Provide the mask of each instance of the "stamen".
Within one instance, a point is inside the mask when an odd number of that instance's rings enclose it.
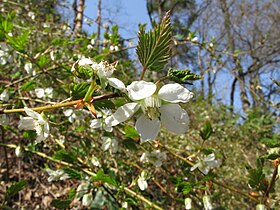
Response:
[[[159,110],[161,103],[160,99],[156,96],[151,96],[146,98],[145,98],[142,103],[142,106],[141,106],[144,113],[152,120],[160,117],[160,112]]]

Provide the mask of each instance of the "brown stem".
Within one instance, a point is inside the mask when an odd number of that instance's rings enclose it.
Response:
[[[9,165],[7,153],[7,150],[4,146],[3,150],[4,148],[4,154],[6,165],[6,171],[7,169],[6,174],[6,181],[10,180],[9,179]],[[1,132],[2,136],[1,134],[1,139],[2,143],[5,143],[5,130],[3,126],[1,124],[0,126]]]
[[[273,163],[275,163],[274,166],[274,170],[273,174],[269,183],[269,187],[268,185],[265,195],[267,199],[269,196],[269,194],[276,180],[278,172],[279,161],[278,159]]]

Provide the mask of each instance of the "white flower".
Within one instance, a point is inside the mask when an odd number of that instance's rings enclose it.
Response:
[[[92,193],[88,193],[84,195],[82,201],[82,205],[85,206],[90,206],[92,204],[93,200],[93,198]]]
[[[35,89],[35,93],[38,98],[52,98],[53,96],[53,89],[54,88],[50,87],[45,89],[41,88],[37,88]]]
[[[142,171],[140,175],[137,180],[138,187],[143,191],[148,188],[148,184],[146,180],[147,174],[147,172],[146,171]]]
[[[10,55],[10,50],[11,50],[9,46],[5,43],[0,43],[0,65],[4,65],[8,62],[12,62],[13,57],[17,56],[16,55],[14,52],[14,55]]]
[[[37,134],[37,136],[36,140],[39,142],[40,142],[46,139],[49,135],[49,125],[47,121],[43,118],[43,115],[36,112],[26,107],[24,109],[28,117],[23,117],[19,122],[19,129],[26,130],[35,130]]]
[[[101,165],[98,159],[98,158],[93,155],[91,159],[91,163],[95,166],[100,167]]]
[[[190,210],[192,207],[191,202],[192,204],[192,202],[191,198],[186,198],[185,201],[185,208],[186,210]]]
[[[104,89],[106,87],[108,82],[108,78],[111,77],[111,76],[115,70],[115,64],[110,64],[106,61],[102,61],[98,63],[91,60],[92,59],[87,58],[83,58],[78,61],[78,66],[82,67],[91,68],[93,72],[97,75],[100,80],[101,84],[101,85]],[[75,63],[72,68],[72,71],[75,71]]]
[[[111,110],[107,109],[103,109],[105,110],[101,110],[101,112],[97,112],[97,118],[92,120],[91,119],[90,127],[94,129],[99,128],[104,128],[104,130],[108,132],[112,132],[113,130],[112,126],[108,126],[105,122],[105,118],[112,114]]]
[[[103,141],[102,145],[102,149],[105,151],[109,150],[110,153],[113,154],[111,153],[116,153],[118,150],[118,141],[115,139],[110,137],[104,136],[105,137],[101,137]]]
[[[207,210],[212,210],[213,208],[212,204],[211,203],[210,196],[206,195],[204,196],[203,197],[203,201],[204,209]]]
[[[87,110],[80,110],[66,109],[68,110],[64,110],[63,112],[66,117],[68,117],[69,122],[73,123],[76,120],[83,120],[86,116],[90,114]]]
[[[44,170],[46,170],[46,171],[49,175],[48,181],[50,182],[53,181],[64,180],[70,178],[68,174],[67,174],[61,169],[55,170],[55,171],[48,168]]]
[[[199,160],[191,169],[191,171],[193,171],[197,168],[199,168],[200,171],[204,174],[205,174],[205,175],[209,173],[209,172],[212,168],[219,167],[221,165],[221,161],[219,160],[215,160],[215,154],[213,153],[211,153],[202,160]]]
[[[32,63],[26,63],[24,66],[25,71],[26,69],[27,74],[32,74],[30,75],[34,76],[36,75],[36,71],[32,68]]]
[[[189,118],[187,112],[183,109],[177,103],[181,102],[186,103],[192,98],[193,94],[181,85],[176,83],[174,84],[167,84],[163,86],[158,90],[156,85],[152,82],[140,81],[133,81],[126,89],[129,98],[134,102],[126,104],[118,108],[118,110],[112,115],[106,118],[105,121],[107,125],[115,126],[127,120],[131,117],[141,108],[143,113],[138,118],[135,125],[136,129],[140,136],[142,141],[154,140],[157,136],[160,130],[160,126],[161,124],[170,131],[177,134],[183,134],[188,130]],[[123,85],[121,81],[111,83],[109,79],[109,84],[118,89],[123,90]]]
[[[9,92],[7,91],[3,91],[0,95],[0,100],[3,101],[7,102],[9,99]]]
[[[162,165],[162,161],[165,160],[166,160],[166,152],[160,152],[160,150],[155,150],[150,153],[144,152],[140,158],[140,161],[146,163],[146,162],[150,162],[156,167],[160,167]]]

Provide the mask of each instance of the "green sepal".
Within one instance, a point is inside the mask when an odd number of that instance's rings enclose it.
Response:
[[[200,75],[197,75],[193,73],[189,70],[176,70],[171,68],[171,69],[168,70],[168,75],[169,79],[178,83],[189,84],[193,84],[189,82],[187,81],[189,80],[198,80],[202,78]]]

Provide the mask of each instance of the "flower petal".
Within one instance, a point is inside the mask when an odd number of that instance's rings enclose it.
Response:
[[[141,81],[134,81],[127,87],[128,95],[131,100],[140,100],[148,97],[154,94],[157,88],[155,84],[151,82]]]
[[[153,120],[151,120],[148,118],[143,114],[137,119],[135,126],[136,129],[140,136],[142,142],[143,142],[156,139],[157,136],[159,132],[160,128],[160,122],[157,118]]]
[[[43,98],[45,95],[45,90],[42,88],[36,88],[35,91],[36,97],[39,98]]]
[[[165,101],[171,102],[173,103],[177,103],[181,102],[185,103],[189,101],[193,96],[193,93],[191,92],[187,89],[182,86],[182,85],[176,83],[174,84],[167,84],[161,87],[161,88],[158,93],[159,98]]]
[[[160,107],[161,117],[161,121],[164,127],[168,129],[170,131],[177,134],[182,134],[186,132],[188,128],[189,122],[189,118],[187,112],[183,109],[177,104],[167,104]]]
[[[35,128],[35,123],[36,121],[31,117],[23,117],[19,122],[18,128],[21,130],[34,130]]]
[[[107,126],[114,126],[119,124],[127,120],[131,117],[132,117],[135,112],[140,108],[140,104],[136,103],[128,103],[118,108],[116,112],[110,116],[106,118],[105,117],[105,122]]]
[[[91,119],[90,127],[95,129],[96,128],[100,128],[102,125],[102,121],[99,119],[93,119],[92,121]]]
[[[90,65],[94,63],[95,62],[91,61],[92,60],[88,58],[84,58],[78,61],[78,65],[81,66]]]
[[[108,78],[108,81],[111,86],[122,91],[125,91],[125,84],[120,80],[116,78]]]
[[[37,120],[42,118],[40,114],[36,112],[29,108],[25,107],[24,108],[24,109],[27,115],[33,118],[33,119],[37,119]]]

